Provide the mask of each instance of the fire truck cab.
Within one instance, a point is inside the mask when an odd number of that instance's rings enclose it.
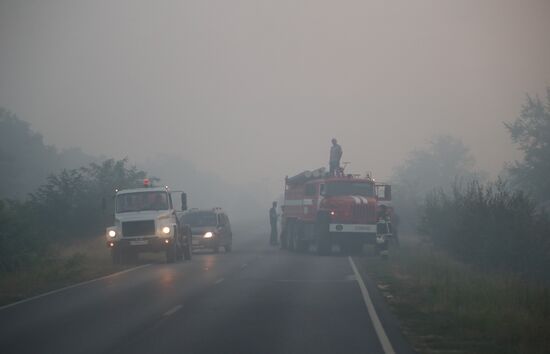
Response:
[[[323,255],[331,253],[333,243],[337,244],[344,253],[361,253],[364,244],[375,244],[378,251],[383,254],[387,251],[387,246],[392,233],[390,217],[391,211],[391,186],[386,184],[378,184],[369,176],[362,177],[355,175],[328,176],[323,168],[311,172],[306,171],[285,180],[285,188],[282,221],[281,243],[283,248],[300,252],[308,250],[311,245],[316,245],[318,253]]]

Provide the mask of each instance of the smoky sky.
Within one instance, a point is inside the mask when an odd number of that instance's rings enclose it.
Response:
[[[505,162],[520,157],[502,123],[513,120],[519,113],[526,94],[544,94],[544,87],[550,84],[550,0],[393,1],[254,1],[138,1],[134,0],[64,1],[0,1],[0,105],[12,110],[44,136],[46,142],[62,148],[78,146],[88,152],[141,161],[162,154],[176,154],[206,172],[218,175],[224,180],[236,184],[263,184],[274,193],[280,189],[284,175],[326,165],[331,137],[337,137],[353,172],[371,171],[384,180],[412,149],[424,146],[434,134],[450,134],[462,139],[475,155],[477,167],[496,175]]]

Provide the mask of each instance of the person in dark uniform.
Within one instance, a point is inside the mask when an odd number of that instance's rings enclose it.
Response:
[[[342,156],[343,152],[341,147],[337,142],[337,141],[334,137],[332,140],[332,145],[330,150],[329,165],[329,172],[331,176],[335,176],[339,172],[340,166],[340,160]]]
[[[277,227],[278,216],[277,213],[277,203],[275,200],[272,204],[272,206],[269,211],[269,216],[271,229],[270,244],[273,245],[277,245],[277,234],[278,236]]]

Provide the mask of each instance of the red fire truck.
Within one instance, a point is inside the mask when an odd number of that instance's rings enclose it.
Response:
[[[324,167],[313,171],[305,171],[292,177],[286,177],[285,184],[284,202],[282,208],[281,246],[293,251],[302,252],[307,251],[311,245],[316,245],[318,253],[322,255],[330,254],[333,244],[339,245],[341,250],[346,253],[358,253],[362,251],[363,245],[368,243],[376,245],[376,249],[383,256],[387,255],[387,246],[392,234],[391,225],[391,186],[387,184],[376,183],[370,175],[363,176],[339,173],[335,176],[330,176],[326,173]]]

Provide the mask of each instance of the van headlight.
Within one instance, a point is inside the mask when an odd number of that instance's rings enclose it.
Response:
[[[108,236],[112,238],[116,237],[116,235],[117,235],[115,230],[109,230],[108,232]]]
[[[206,232],[203,237],[206,238],[211,238],[213,237],[213,233],[211,232]]]
[[[162,228],[162,233],[165,234],[169,234],[171,230],[170,231],[170,227],[166,226]]]

